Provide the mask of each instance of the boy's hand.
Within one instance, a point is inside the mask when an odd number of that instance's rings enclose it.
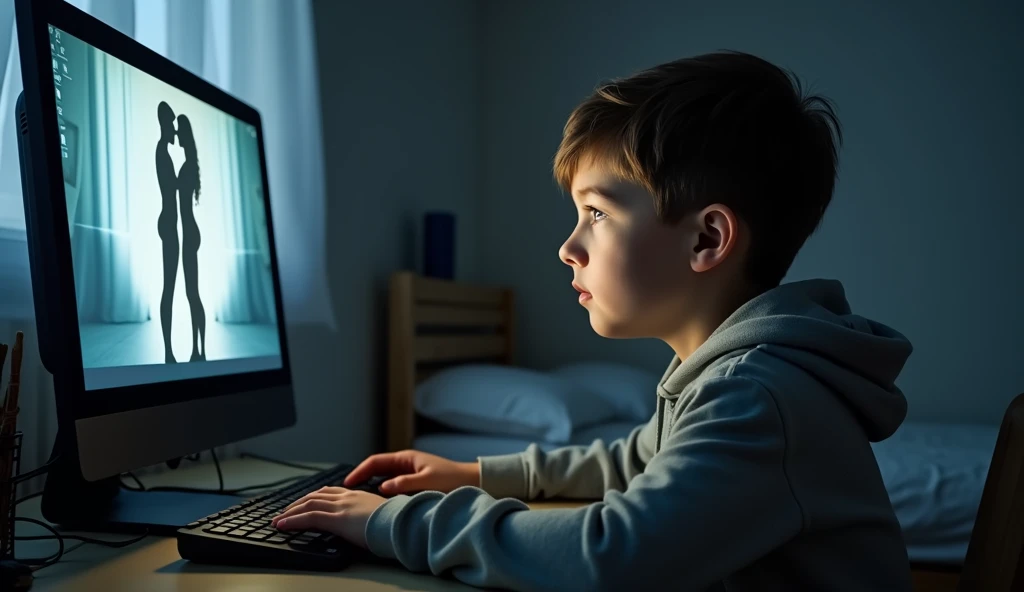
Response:
[[[367,549],[365,534],[366,525],[371,514],[387,500],[383,497],[367,492],[336,487],[324,487],[299,499],[290,505],[280,514],[272,519],[271,525],[281,530],[317,530],[333,533],[362,548]]]
[[[363,482],[373,476],[394,476],[380,484],[380,489],[386,496],[428,490],[448,493],[460,487],[468,485],[479,487],[480,481],[480,470],[478,462],[457,462],[416,450],[405,450],[397,452],[378,454],[370,456],[356,467],[345,479],[344,486],[351,487]]]

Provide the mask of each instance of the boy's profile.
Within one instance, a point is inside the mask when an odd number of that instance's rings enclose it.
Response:
[[[398,475],[381,485],[389,500],[369,493],[330,487],[298,501],[274,521],[277,528],[318,528],[333,531],[415,571],[447,572],[473,585],[519,590],[626,590],[660,583],[675,590],[910,590],[910,571],[904,541],[869,443],[891,436],[906,416],[906,399],[893,383],[911,352],[911,344],[895,330],[852,313],[839,282],[827,279],[781,283],[799,250],[819,224],[833,195],[842,132],[829,101],[804,94],[794,76],[759,58],[742,53],[722,52],[673,61],[601,86],[570,115],[554,163],[556,180],[571,194],[579,219],[559,251],[597,334],[612,338],[655,337],[676,352],[658,387],[657,415],[623,439],[544,452],[534,444],[522,453],[458,463],[416,451],[376,455],[363,462],[345,481],[350,487],[374,475]],[[554,497],[601,500],[579,509],[530,511],[521,500]]]

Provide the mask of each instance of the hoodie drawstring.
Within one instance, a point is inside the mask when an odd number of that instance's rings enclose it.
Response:
[[[658,397],[657,418],[658,422],[655,454],[660,450],[660,444],[662,436],[663,416],[663,412],[665,399],[659,395]]]

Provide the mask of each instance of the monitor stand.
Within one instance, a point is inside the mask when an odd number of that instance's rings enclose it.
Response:
[[[244,498],[227,494],[199,492],[159,491],[133,491],[122,487],[119,476],[89,482],[83,478],[78,464],[77,451],[72,450],[70,454],[61,454],[60,445],[62,438],[59,432],[50,459],[41,505],[42,512],[45,519],[66,529],[107,532],[141,533],[147,531],[151,534],[173,536],[179,528],[200,518],[228,508],[241,502]]]

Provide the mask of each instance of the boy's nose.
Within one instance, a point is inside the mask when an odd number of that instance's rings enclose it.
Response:
[[[562,262],[570,266],[584,267],[587,263],[587,258],[585,252],[572,235],[562,245],[559,250],[559,256]]]

